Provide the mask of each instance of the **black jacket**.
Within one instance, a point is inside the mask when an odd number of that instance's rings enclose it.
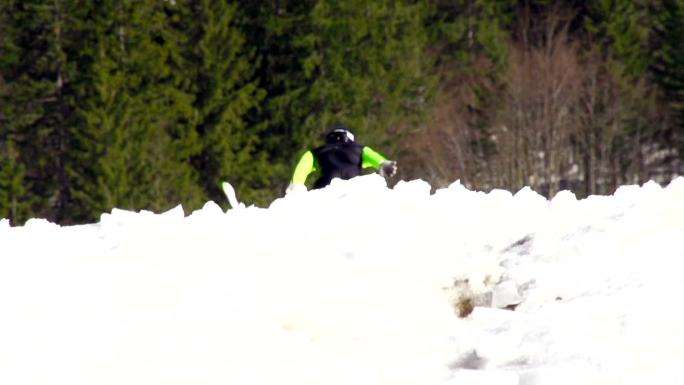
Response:
[[[362,174],[362,158],[363,146],[356,143],[336,143],[332,144],[327,144],[313,150],[312,152],[316,159],[321,170],[321,175],[314,185],[315,189],[321,188],[327,186],[333,178],[338,178],[347,180]]]

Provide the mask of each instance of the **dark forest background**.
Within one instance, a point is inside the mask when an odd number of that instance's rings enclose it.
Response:
[[[375,148],[400,164],[397,179],[422,178],[438,189],[458,179],[470,188],[518,190],[526,185],[549,197],[566,188],[581,196],[612,193],[617,186],[654,180],[664,184],[684,171],[684,0],[505,1],[469,0],[0,0],[0,215],[16,226],[35,216],[63,224],[92,222],[113,208],[161,212],[182,203],[187,214],[210,200],[227,205],[219,187],[221,179],[233,182],[242,201],[264,207],[284,193],[297,158],[308,148],[319,143],[328,126],[339,122],[350,126],[360,142]]]

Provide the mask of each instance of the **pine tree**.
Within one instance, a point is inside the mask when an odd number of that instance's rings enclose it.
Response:
[[[656,25],[656,39],[657,44],[654,61],[652,68],[656,78],[663,88],[673,108],[676,112],[675,130],[680,131],[684,125],[684,0],[663,0],[658,16],[658,21]]]
[[[248,118],[266,124],[259,147],[268,153],[273,169],[272,185],[277,194],[285,188],[295,161],[305,149],[321,143],[322,135],[331,124],[341,123],[350,126],[364,143],[382,148],[388,155],[393,153],[393,145],[399,141],[405,126],[412,126],[422,117],[432,95],[435,80],[426,72],[430,65],[424,53],[427,45],[427,36],[424,24],[427,10],[424,4],[411,1],[354,1],[309,0],[305,1],[283,1],[241,2],[241,8],[246,16],[243,28],[247,33],[248,45],[256,47],[261,62],[256,76],[267,95],[262,108]]]
[[[529,2],[491,0],[431,0],[429,16],[426,23],[430,39],[429,54],[436,58],[435,72],[439,79],[438,99],[439,103],[433,110],[435,120],[448,119],[446,123],[429,123],[412,138],[412,142],[422,143],[414,149],[407,149],[407,156],[413,159],[412,169],[407,170],[410,177],[423,177],[427,173],[432,173],[434,184],[447,184],[456,179],[469,177],[471,181],[487,179],[492,173],[489,166],[497,151],[497,144],[493,139],[492,127],[496,125],[497,112],[503,107],[511,43],[515,37],[512,31],[518,9]],[[433,156],[425,153],[444,153],[438,160],[439,155]]]
[[[599,0],[591,3],[588,9],[587,19],[585,26],[590,33],[602,46],[608,56],[617,58],[622,63],[621,68],[615,69],[623,72],[626,76],[635,78],[646,72],[654,57],[648,53],[648,44],[653,31],[653,16],[649,10],[649,2],[628,0]]]
[[[13,225],[22,225],[31,215],[31,206],[32,200],[28,192],[28,186],[25,180],[25,166],[17,161],[18,156],[15,148],[16,146],[11,138],[5,137],[0,145],[0,218],[8,218]]]
[[[480,55],[487,57],[493,66],[485,70],[494,71],[493,75],[502,70],[507,60],[508,46],[510,35],[510,25],[513,19],[516,1],[484,0],[459,0],[455,1],[433,0],[430,3],[430,16],[428,26],[432,44],[440,48],[439,59],[441,63],[447,65],[452,72],[454,65],[462,71],[482,71],[473,61]]]
[[[296,43],[309,48],[309,54],[302,62],[304,73],[312,83],[305,99],[311,109],[302,124],[303,129],[318,134],[321,129],[337,122],[347,123],[359,133],[359,138],[385,148],[397,141],[399,132],[396,126],[402,123],[413,124],[420,118],[427,104],[432,88],[431,79],[426,72],[427,65],[424,54],[427,44],[427,35],[423,25],[427,9],[420,4],[414,4],[404,1],[351,1],[341,2],[324,0],[317,3],[311,13],[312,32],[303,36]]]
[[[8,10],[9,4],[1,3],[0,8],[0,218],[8,218],[12,224],[19,225],[31,216],[30,200],[28,193],[28,185],[25,179],[25,168],[19,157],[16,142],[17,134],[13,120],[18,117],[14,110],[14,106],[11,102],[12,98],[13,88],[5,79],[10,77],[6,69],[14,67],[19,59],[19,49],[15,46],[17,30],[13,28]]]
[[[198,176],[191,166],[191,159],[200,149],[200,144],[193,126],[192,95],[179,88],[173,64],[179,50],[176,38],[170,31],[167,4],[156,1],[129,1],[124,13],[127,18],[130,46],[128,50],[125,65],[128,91],[131,95],[132,117],[129,128],[134,140],[129,162],[132,179],[138,186],[133,189],[134,205],[138,208],[145,208],[162,212],[181,203],[186,210],[198,208],[204,203],[205,197],[198,185]]]
[[[26,186],[30,186],[30,195],[35,198],[31,214],[59,221],[65,217],[70,203],[69,185],[70,181],[66,172],[69,143],[68,127],[75,124],[73,113],[76,103],[72,85],[77,76],[78,70],[71,56],[75,35],[71,29],[74,13],[78,6],[77,2],[70,0],[45,1],[37,0],[18,1],[8,0],[3,3],[5,39],[0,57],[3,63],[2,74],[6,89],[1,101],[5,123],[5,130],[12,133],[17,156],[13,162],[24,166]]]
[[[198,186],[197,177],[190,164],[190,160],[199,150],[198,140],[190,122],[192,118],[192,97],[178,88],[171,65],[176,43],[170,33],[164,4],[155,1],[105,1],[90,13],[92,27],[88,33],[93,42],[83,53],[83,62],[89,63],[91,83],[83,92],[88,95],[78,112],[86,123],[82,129],[72,131],[76,141],[74,148],[79,161],[68,171],[77,182],[72,192],[82,210],[77,216],[83,220],[91,220],[115,207],[133,210],[147,209],[159,212],[180,204],[190,210],[200,207],[205,198]]]
[[[246,47],[244,34],[236,25],[238,6],[230,1],[188,0],[178,2],[173,9],[173,24],[181,54],[174,70],[180,88],[193,97],[191,126],[199,137],[200,149],[192,158],[192,164],[199,176],[199,183],[210,198],[220,202],[225,200],[219,186],[221,180],[229,179],[235,183],[242,199],[251,202],[265,203],[263,187],[267,185],[269,173],[264,153],[257,150],[261,124],[248,125],[245,119],[247,113],[255,108],[263,97],[263,92],[252,79],[255,71],[255,54]]]
[[[310,12],[318,0],[271,0],[255,2],[250,0],[242,0],[239,7],[243,16],[239,27],[245,32],[247,39],[247,46],[255,47],[258,61],[255,77],[266,93],[265,98],[258,109],[247,117],[248,125],[253,126],[266,125],[265,129],[261,130],[259,149],[267,153],[272,175],[269,183],[273,192],[272,197],[278,196],[285,189],[292,165],[302,148],[309,144],[302,128],[302,123],[310,112],[310,107],[304,97],[311,82],[303,68],[303,59],[311,54],[310,47],[300,43],[301,37],[311,33]]]
[[[392,153],[391,145],[399,140],[400,124],[413,125],[422,115],[431,95],[434,83],[426,71],[429,65],[424,54],[427,44],[427,35],[423,24],[428,10],[422,5],[403,1],[352,1],[342,2],[323,0],[313,3],[308,13],[303,13],[301,9],[293,8],[294,14],[289,18],[275,17],[273,31],[288,31],[281,36],[287,39],[287,48],[280,58],[268,58],[271,63],[290,63],[281,79],[275,79],[280,86],[275,88],[278,93],[270,106],[276,122],[293,126],[297,155],[306,147],[320,143],[320,136],[331,124],[344,123],[354,129],[359,139]]]
[[[600,0],[588,6],[588,20],[586,25],[590,38],[600,45],[606,62],[610,63],[610,77],[616,81],[623,102],[618,109],[619,118],[614,122],[614,127],[619,127],[619,132],[614,139],[615,150],[611,156],[615,161],[618,175],[614,179],[635,180],[624,176],[629,172],[637,173],[639,181],[645,181],[648,177],[646,169],[651,166],[647,163],[645,152],[651,152],[653,147],[670,146],[662,141],[663,134],[669,130],[664,123],[663,109],[659,107],[657,84],[654,80],[653,69],[659,54],[653,52],[653,41],[657,40],[658,12],[658,2],[616,0]]]

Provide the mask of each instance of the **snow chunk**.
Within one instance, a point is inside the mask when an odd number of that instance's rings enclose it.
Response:
[[[60,226],[45,219],[41,218],[32,218],[27,221],[23,227],[27,230],[35,231],[39,231],[52,230],[60,227]]]
[[[666,188],[668,190],[673,191],[677,191],[681,193],[684,193],[684,177],[680,176],[670,182]]]
[[[519,304],[522,302],[522,298],[519,293],[518,286],[515,281],[511,280],[505,280],[494,287],[492,294],[492,307],[501,308],[506,308],[510,306],[514,306]]]
[[[225,214],[223,210],[216,202],[212,201],[207,201],[202,208],[194,211],[187,217],[196,220],[208,220],[219,217],[223,216]]]
[[[422,180],[403,181],[403,180],[397,183],[394,187],[393,190],[398,193],[402,194],[406,198],[416,198],[425,197],[430,195],[431,187],[428,183]]]

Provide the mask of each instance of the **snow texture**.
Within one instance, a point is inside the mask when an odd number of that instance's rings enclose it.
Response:
[[[682,310],[684,241],[684,177],[664,188],[654,183],[621,187],[611,196],[594,196],[580,200],[567,190],[548,200],[526,187],[514,194],[499,189],[488,193],[468,190],[458,182],[433,193],[424,181],[401,182],[390,190],[381,176],[369,175],[346,181],[335,180],[327,189],[295,192],[263,208],[239,206],[225,213],[214,201],[187,215],[180,206],[161,214],[117,210],[102,215],[98,223],[78,226],[59,226],[42,219],[31,219],[22,227],[10,227],[7,220],[0,221],[0,384],[25,385],[321,384],[464,385],[602,385],[683,384],[684,375],[679,366],[684,356],[684,314]]]

